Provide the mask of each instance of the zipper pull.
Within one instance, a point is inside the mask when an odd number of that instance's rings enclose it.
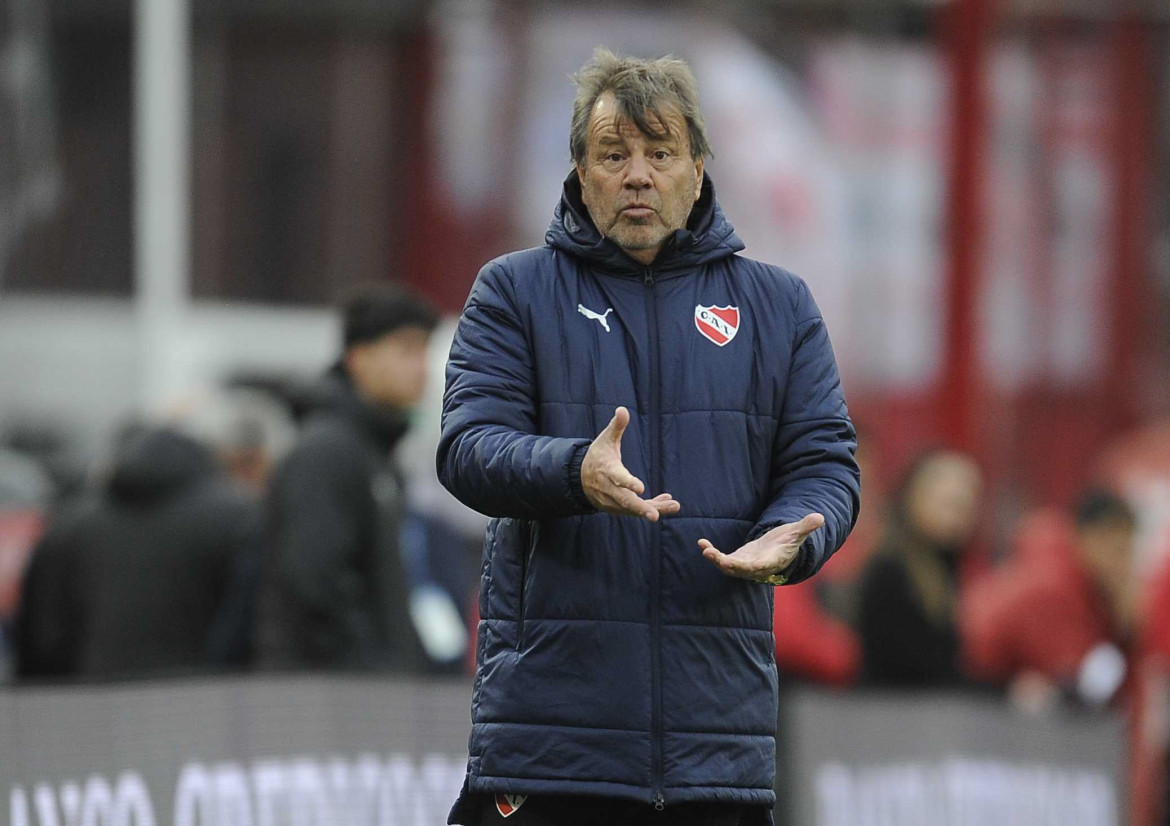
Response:
[[[656,811],[660,812],[664,810],[665,806],[664,799],[661,793],[657,793],[655,797],[654,802],[654,807]]]
[[[643,275],[643,279],[645,284],[651,286],[655,283],[654,280],[653,270],[650,268],[645,268]]]

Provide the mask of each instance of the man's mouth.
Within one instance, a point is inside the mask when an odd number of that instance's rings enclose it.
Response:
[[[631,204],[622,208],[621,213],[633,218],[647,218],[654,214],[654,210],[649,206],[642,204]]]

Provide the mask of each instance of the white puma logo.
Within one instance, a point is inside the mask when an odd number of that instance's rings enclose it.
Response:
[[[598,321],[604,328],[607,333],[610,332],[610,327],[606,317],[609,313],[613,312],[613,308],[607,308],[606,313],[599,314],[587,308],[581,304],[578,304],[578,311],[587,318]]]

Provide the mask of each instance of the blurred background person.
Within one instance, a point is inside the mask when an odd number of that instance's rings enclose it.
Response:
[[[817,588],[810,582],[776,588],[773,617],[777,668],[782,681],[790,679],[839,686],[851,686],[860,676],[861,652],[859,636],[851,626],[828,613],[821,603]]]
[[[1098,708],[1117,699],[1129,673],[1128,659],[1137,619],[1137,590],[1132,567],[1137,520],[1129,503],[1108,490],[1087,490],[1069,513],[1039,513],[1024,522],[1012,560],[971,590],[962,614],[964,642],[972,668],[983,678],[1009,687],[1009,695],[1022,710],[1039,711],[1064,697]]]
[[[1134,824],[1170,823],[1170,561],[1164,560],[1155,573],[1142,601],[1141,621],[1131,659],[1133,669],[1130,684],[1132,691],[1129,720],[1131,786],[1130,797]]]
[[[272,470],[291,448],[296,436],[296,425],[288,405],[257,388],[229,385],[198,389],[165,406],[165,417],[184,433],[213,448],[216,462],[246,495],[262,501],[267,492]],[[230,583],[223,600],[211,640],[212,654],[216,661],[239,666],[253,665],[254,656],[253,628],[263,543],[258,540],[236,555]]]
[[[421,399],[426,386],[428,342],[438,320],[432,307],[412,292],[389,284],[369,284],[356,289],[343,301],[343,353],[316,388],[308,406],[298,441],[273,475],[267,499],[268,539],[261,568],[256,640],[260,665],[280,669],[360,669],[418,673],[426,670],[427,660],[411,617],[409,577],[401,545],[405,496],[403,477],[393,453],[408,429],[412,409]]]
[[[957,625],[960,566],[977,529],[983,493],[983,475],[972,456],[950,449],[931,449],[919,455],[911,464],[894,493],[884,534],[862,576],[857,622],[862,648],[862,676],[866,684],[930,689],[963,683]]]
[[[40,534],[56,489],[49,475],[38,461],[23,452],[0,445],[0,684],[11,676],[14,665],[13,624],[19,602],[21,576],[31,552]]]
[[[13,678],[16,666],[15,657],[14,624],[19,604],[23,575],[33,550],[51,514],[60,503],[74,497],[85,487],[86,473],[68,434],[59,426],[40,420],[20,418],[4,427],[0,437],[0,685]]]
[[[188,435],[214,447],[218,462],[236,482],[258,495],[263,495],[267,488],[272,471],[292,447],[297,435],[296,424],[287,401],[261,389],[230,384],[204,388],[185,394],[164,406],[163,415]]]
[[[218,464],[211,448],[171,428],[136,423],[124,429],[117,439],[107,480],[57,512],[33,552],[24,578],[16,629],[19,677],[26,679],[73,678],[96,679],[169,676],[218,670],[238,663],[242,630],[234,613],[226,610],[241,561],[255,555],[262,535],[258,501],[236,486]]]

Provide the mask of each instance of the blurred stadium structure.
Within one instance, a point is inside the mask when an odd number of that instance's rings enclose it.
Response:
[[[987,464],[1006,502],[1067,500],[1106,441],[1170,405],[1167,364],[1167,226],[1164,175],[1167,4],[1161,2],[820,0],[595,6],[581,3],[342,3],[325,10],[293,3],[179,4],[9,0],[4,5],[0,254],[0,425],[52,420],[92,443],[116,417],[137,406],[240,371],[301,371],[326,359],[334,327],[321,308],[346,282],[389,275],[416,284],[452,312],[458,309],[480,263],[501,250],[539,242],[564,171],[569,73],[597,42],[634,52],[679,52],[696,63],[718,150],[710,169],[750,251],[807,276],[831,322],[853,409],[896,466],[915,444],[944,438],[972,447]]]
[[[1067,503],[1087,479],[1105,475],[1143,506],[1142,570],[1150,570],[1170,546],[1170,451],[1155,424],[1170,414],[1170,5],[1164,0],[748,0],[636,3],[362,0],[317,4],[291,0],[3,0],[0,4],[0,436],[33,433],[77,464],[91,460],[116,423],[135,410],[162,408],[193,388],[246,377],[311,376],[334,355],[338,324],[327,306],[341,287],[372,278],[401,278],[456,313],[481,263],[502,251],[540,243],[568,163],[569,75],[598,44],[635,54],[681,53],[696,69],[717,156],[708,167],[749,254],[789,268],[808,279],[830,324],[853,415],[895,470],[921,445],[946,441],[973,451],[990,474],[996,545],[1027,507]],[[20,564],[46,498],[42,481],[17,468],[18,505],[0,516],[0,580]]]

